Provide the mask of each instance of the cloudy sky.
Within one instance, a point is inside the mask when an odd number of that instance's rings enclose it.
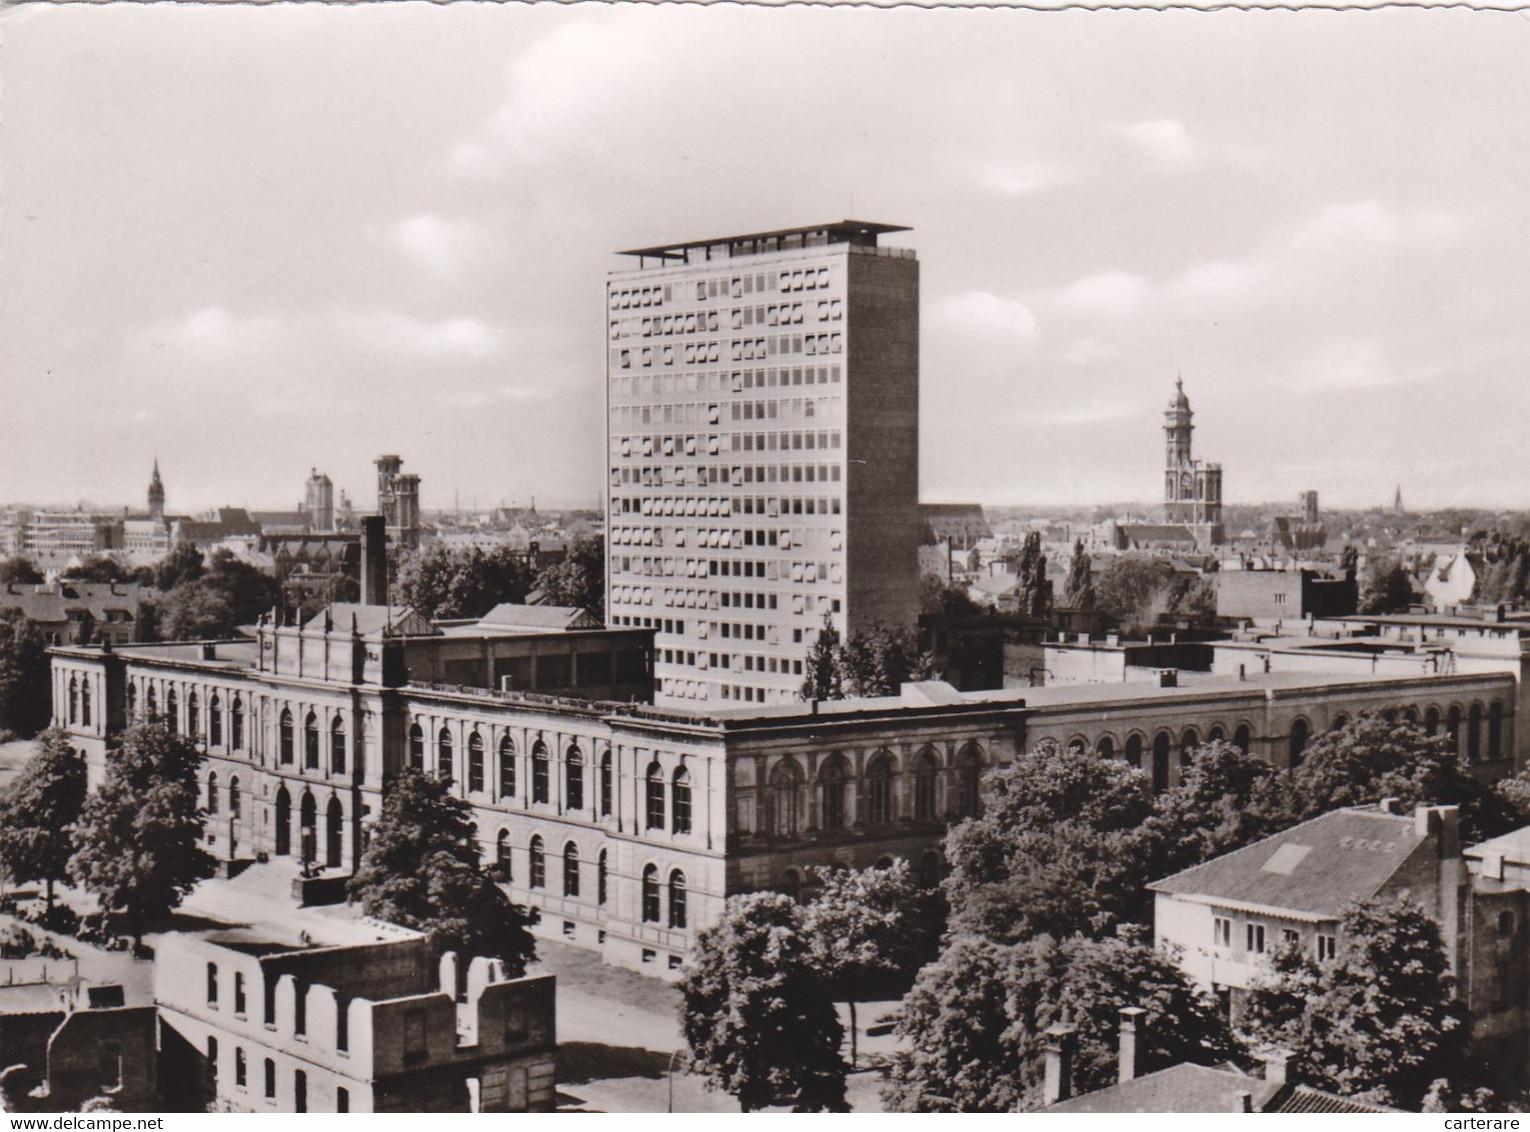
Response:
[[[1530,21],[1485,13],[1069,13],[457,6],[28,8],[0,15],[6,89],[0,143],[0,500],[140,502],[157,452],[174,509],[294,505],[314,464],[365,506],[373,500],[371,458],[395,450],[423,480],[423,505],[594,502],[602,484],[603,279],[620,248],[855,217],[906,225],[923,267],[921,486],[926,499],[1072,503],[1154,498],[1161,465],[1161,412],[1181,371],[1197,413],[1198,453],[1223,462],[1229,500],[1286,499],[1311,486],[1336,506],[1387,501],[1399,481],[1410,504],[1530,505],[1530,207]]]

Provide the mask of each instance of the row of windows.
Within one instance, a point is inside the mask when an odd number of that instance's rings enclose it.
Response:
[[[293,1104],[295,1112],[308,1112],[307,1073],[303,1070],[296,1068],[293,1072]],[[248,1070],[246,1050],[242,1047],[236,1047],[234,1053],[234,1086],[242,1091],[248,1088]],[[264,1062],[264,1097],[269,1102],[274,1102],[277,1096],[277,1068],[274,1059],[266,1058]],[[207,1040],[207,1062],[212,1075],[216,1080],[219,1064],[219,1049],[217,1036],[209,1036]],[[349,1090],[343,1086],[336,1086],[336,1112],[349,1112]]]
[[[666,607],[696,609],[721,609],[720,591],[712,590],[660,587],[656,599]],[[840,613],[842,603],[840,598],[827,595],[791,594],[789,598],[789,612],[795,616],[818,617],[825,613]],[[655,605],[655,587],[629,585],[618,585],[611,588],[611,601],[613,605]],[[830,571],[831,580],[838,581],[836,574],[840,569],[836,564]]]
[[[747,369],[720,371],[614,375],[611,384],[612,399],[619,402],[625,398],[687,393],[740,392],[749,389],[768,389],[837,384],[841,381],[841,365],[831,364],[779,366],[758,366]],[[641,405],[616,405],[612,407],[613,421],[658,420],[661,406]],[[684,419],[699,419],[688,414]],[[693,409],[695,405],[675,408]],[[711,415],[712,423],[720,418]]]
[[[1273,943],[1265,924],[1250,921],[1245,923],[1241,941],[1244,951],[1252,955],[1264,955],[1270,949]],[[1234,937],[1234,924],[1230,918],[1218,916],[1213,918],[1213,945],[1219,948],[1232,949]],[[1320,961],[1332,961],[1337,955],[1337,937],[1331,934],[1317,933],[1314,938],[1313,955]],[[1296,929],[1280,928],[1280,946],[1300,945],[1300,933]]]
[[[858,784],[858,814],[848,813],[847,786],[854,779],[847,759],[837,752],[822,762],[812,787],[819,805],[817,829],[839,831],[855,821],[872,826],[891,824],[896,819],[894,783],[900,775],[893,757],[885,751],[870,758]],[[804,829],[803,803],[808,800],[808,779],[793,757],[777,762],[762,793],[761,831],[780,837],[795,836]],[[940,766],[936,754],[927,748],[915,755],[906,776],[911,788],[911,816],[916,820],[936,820]],[[979,750],[969,742],[957,756],[954,810],[959,817],[978,814],[983,760]],[[739,825],[747,828],[753,824],[743,819]]]
[[[821,506],[822,500],[817,497],[746,496],[698,498],[694,497],[614,496],[610,499],[612,514],[670,514],[670,499],[674,500],[672,507],[674,515],[691,515],[694,504],[696,516],[756,515],[774,518],[782,514],[814,514],[839,513],[838,500],[830,507]],[[663,531],[674,527],[653,528],[655,542],[660,545]],[[798,539],[806,536],[799,532]]]
[[[87,727],[92,725],[92,699],[91,684],[88,678],[82,681],[77,677],[71,674],[68,687],[68,721],[71,726],[78,724]]]
[[[621,433],[614,436],[615,454],[623,457],[682,456],[717,455],[724,451],[791,451],[841,448],[843,436],[839,430],[801,431],[749,431],[731,430],[717,433],[685,433],[665,435],[633,435]],[[783,421],[789,425],[810,420],[836,424],[828,411],[810,411],[799,413],[780,413],[762,410],[755,402],[733,405],[733,421]],[[677,465],[673,471],[685,470],[685,465]],[[785,402],[765,402],[772,407]],[[808,401],[805,406],[810,410],[814,402]],[[748,415],[760,411],[760,416]]]
[[[149,683],[144,696],[144,713],[148,718],[162,719],[171,733],[177,733],[181,725],[180,706],[176,690],[172,687],[166,693],[163,716],[160,712],[156,685]],[[220,695],[214,692],[207,703],[206,740],[209,746],[220,747],[224,745],[225,713]],[[235,694],[226,714],[229,732],[228,745],[231,750],[243,750],[245,746],[245,708],[241,697]],[[199,696],[194,690],[187,696],[185,722],[188,734],[197,737],[202,735],[202,720]],[[126,688],[126,706],[129,719],[139,719],[138,686],[130,680]]]
[[[735,577],[807,584],[822,582],[840,583],[843,579],[843,564],[838,561],[820,562],[773,558],[689,558],[617,555],[612,557],[612,574],[655,578],[674,577],[709,578]],[[830,551],[840,551],[843,545],[842,536],[835,530],[830,537]],[[776,601],[761,603],[758,608],[776,608]],[[782,530],[781,537],[789,543],[790,530]],[[766,532],[747,532],[759,535],[762,542]]]
[[[650,863],[644,867],[641,877],[641,915],[644,922],[666,922],[670,929],[685,929],[688,925],[687,882],[682,870],[672,869],[667,880],[667,919],[661,919],[660,873],[657,866]],[[567,898],[580,898],[582,890],[581,860],[578,846],[570,840],[563,849],[561,887],[562,895]],[[535,891],[547,887],[546,852],[541,836],[532,836],[528,849],[529,871],[527,886]],[[511,849],[508,831],[500,830],[496,843],[496,866],[501,878],[508,882],[513,881]],[[596,862],[596,902],[603,907],[609,900],[609,877],[608,852],[602,848]]]
[[[789,354],[799,354],[810,357],[843,354],[843,335],[838,331],[813,334],[769,335],[762,337],[731,340],[726,351],[727,359],[735,363],[757,361]],[[678,364],[710,364],[725,360],[722,342],[714,341],[657,347],[621,348],[614,351],[616,365],[622,369],[631,369],[635,364],[647,369],[655,365],[670,366]]]
[[[303,724],[303,765],[305,769],[319,770],[321,765],[321,726],[315,712],[309,711]],[[330,765],[332,773],[345,773],[347,760],[346,730],[343,718],[336,714],[329,728]],[[282,765],[292,765],[295,760],[296,738],[293,713],[284,707],[279,718],[278,735],[279,758]],[[358,771],[361,752],[358,748]]]
[[[611,290],[609,297],[610,310],[657,306],[670,299],[672,294],[671,285],[633,288]]]

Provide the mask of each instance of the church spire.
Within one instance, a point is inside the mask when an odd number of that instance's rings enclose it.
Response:
[[[153,465],[153,470],[147,494],[148,510],[151,518],[162,519],[164,514],[165,498],[165,491],[161,477],[156,454]]]

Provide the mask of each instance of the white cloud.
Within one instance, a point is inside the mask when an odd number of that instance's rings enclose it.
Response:
[[[425,270],[435,278],[445,280],[457,278],[465,268],[493,247],[493,242],[479,223],[466,219],[448,220],[434,213],[423,213],[408,218],[385,229],[368,228],[367,234],[370,239],[386,244],[411,263]]]
[[[1064,306],[1084,314],[1116,315],[1131,313],[1140,308],[1149,296],[1149,287],[1140,275],[1124,271],[1110,271],[1087,276],[1076,281],[1063,290],[1058,301]]]
[[[1113,360],[1119,356],[1119,351],[1110,345],[1088,338],[1077,338],[1072,341],[1061,354],[1063,360],[1074,365],[1088,365]]]
[[[1005,196],[1022,196],[1040,192],[1066,185],[1074,179],[1071,171],[1059,164],[1036,160],[1032,161],[994,162],[981,165],[975,171],[976,182],[981,187]]]
[[[458,317],[433,320],[424,320],[400,313],[379,311],[370,313],[342,312],[335,317],[335,329],[345,338],[374,352],[424,359],[480,359],[499,353],[504,345],[504,331],[473,317]]]
[[[1179,119],[1161,118],[1140,121],[1120,128],[1121,132],[1143,157],[1154,164],[1173,170],[1187,169],[1197,164],[1202,156],[1202,149]]]
[[[989,339],[1001,339],[1011,344],[1030,346],[1038,338],[1038,326],[1033,313],[1021,302],[999,296],[987,291],[974,290],[946,297],[934,305],[931,316],[934,322],[964,335],[979,336]]]
[[[149,326],[138,335],[138,344],[153,349],[173,348],[209,360],[235,359],[279,344],[284,339],[284,327],[279,319],[267,315],[236,316],[219,304],[200,308],[185,315],[161,320]]]

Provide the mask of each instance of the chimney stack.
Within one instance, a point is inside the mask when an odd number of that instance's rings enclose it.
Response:
[[[1248,1091],[1244,1090],[1237,1093],[1234,1100],[1234,1106],[1232,1111],[1242,1113],[1253,1113],[1252,1094]]]
[[[1120,1016],[1118,1046],[1119,1054],[1119,1082],[1124,1083],[1135,1079],[1141,1074],[1143,1053],[1142,1041],[1147,1036],[1144,1032],[1146,1024],[1144,1018],[1146,1011],[1142,1008],[1133,1006],[1120,1009]]]
[[[1051,1105],[1067,1099],[1072,1095],[1073,1062],[1077,1039],[1077,1027],[1067,1024],[1054,1024],[1045,1031],[1043,1105]]]
[[[1271,1047],[1261,1051],[1259,1055],[1264,1067],[1264,1078],[1267,1083],[1278,1085],[1286,1085],[1290,1060],[1293,1055],[1289,1050]]]
[[[361,521],[362,532],[361,543],[361,605],[389,605],[386,546],[386,519],[382,516],[366,516]]]

